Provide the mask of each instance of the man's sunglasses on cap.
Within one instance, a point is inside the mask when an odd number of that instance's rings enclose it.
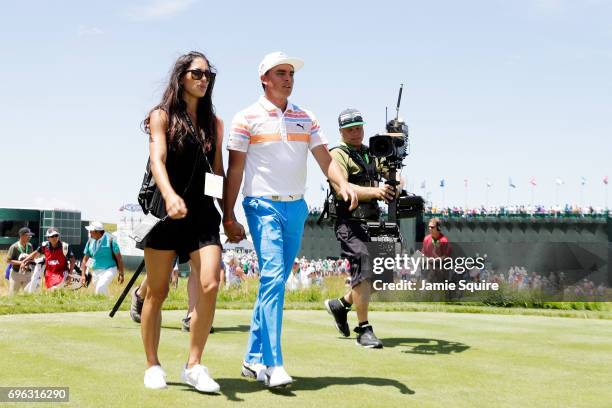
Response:
[[[351,116],[347,115],[346,117],[341,118],[340,125],[341,127],[352,123],[359,122],[363,122],[363,119],[361,115],[357,115]]]
[[[198,69],[194,69],[190,70],[185,71],[191,73],[191,75],[192,79],[196,80],[200,80],[203,78],[201,77],[206,77],[207,81],[211,82],[216,77],[216,73],[211,71],[212,70],[205,70],[205,71]]]

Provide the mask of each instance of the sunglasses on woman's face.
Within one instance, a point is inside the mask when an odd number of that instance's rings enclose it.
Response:
[[[211,82],[215,77],[216,75],[217,74],[209,70],[205,70],[205,71],[198,69],[194,69],[185,71],[191,73],[191,78],[195,80],[201,80],[203,76],[204,77],[206,78],[208,82]]]

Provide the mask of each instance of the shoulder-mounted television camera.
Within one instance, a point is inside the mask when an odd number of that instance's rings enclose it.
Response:
[[[396,117],[386,123],[386,132],[377,134],[369,139],[369,152],[371,156],[381,160],[388,171],[386,183],[398,189],[399,183],[396,176],[403,166],[403,160],[410,154],[409,143],[409,130],[407,124],[399,118],[399,109],[401,101],[403,87],[403,83],[400,87],[396,110]],[[368,229],[375,235],[394,237],[399,237],[399,228],[396,221],[401,218],[414,218],[424,210],[424,201],[422,197],[402,192],[400,196],[388,204],[388,223],[379,218],[379,222],[372,222],[372,213],[362,213],[362,204],[351,213],[350,217],[368,221]],[[319,222],[328,214],[333,218],[342,216],[338,210],[339,205],[334,194],[330,192],[325,203]],[[372,227],[380,222],[380,229]],[[380,181],[380,173],[376,178]]]
[[[409,131],[406,123],[397,119],[393,119],[387,123],[386,130],[388,132],[372,136],[369,141],[369,149],[371,156],[379,158],[385,158],[388,160],[397,161],[401,162],[409,153]]]

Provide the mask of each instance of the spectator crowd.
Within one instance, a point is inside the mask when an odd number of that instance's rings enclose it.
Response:
[[[609,215],[609,210],[602,207],[592,207],[594,206],[583,207],[567,204],[563,206],[546,207],[541,205],[518,205],[481,207],[473,208],[465,208],[460,206],[446,207],[427,206],[425,210],[425,216],[460,217],[502,216],[545,217],[603,217]]]

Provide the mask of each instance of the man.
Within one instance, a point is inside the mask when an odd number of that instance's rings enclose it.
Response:
[[[424,256],[430,258],[438,258],[441,260],[450,256],[451,254],[451,247],[447,237],[442,233],[440,225],[441,223],[437,216],[429,220],[428,227],[429,234],[424,238],[422,250]],[[440,266],[440,261],[433,262],[429,261],[427,277],[430,282],[442,282],[446,279],[452,279],[454,273],[450,271],[451,277],[449,274],[444,268]]]
[[[19,240],[10,246],[7,253],[7,262],[12,265],[9,278],[9,295],[14,295],[26,286],[30,281],[32,272],[26,268],[27,264],[22,261],[33,251],[33,247],[30,241],[32,236],[34,235],[29,228],[24,227],[18,230]]]
[[[73,272],[75,265],[75,257],[69,245],[60,240],[60,234],[55,227],[49,227],[45,234],[48,241],[43,242],[38,248],[23,261],[26,264],[30,262],[39,254],[45,255],[45,285],[47,289],[57,289],[63,287],[67,275]]]
[[[356,196],[331,158],[326,147],[327,142],[319,127],[319,123],[312,113],[288,101],[294,85],[294,73],[304,65],[302,59],[290,58],[280,51],[265,56],[259,66],[258,72],[264,91],[258,102],[237,114],[233,120],[228,142],[229,162],[224,197],[224,230],[230,242],[238,242],[245,237],[244,228],[236,220],[233,211],[244,173],[243,205],[258,258],[260,273],[260,283],[257,300],[254,307],[247,350],[242,370],[243,375],[263,380],[270,387],[285,386],[293,381],[284,369],[281,348],[281,333],[285,283],[291,271],[293,261],[299,249],[308,208],[303,198],[305,190],[307,156],[309,149],[325,175],[338,184],[341,197],[356,206]]]
[[[118,243],[111,235],[105,232],[103,224],[97,221],[93,221],[86,228],[90,234],[90,238],[87,243],[84,250],[84,257],[82,261],[83,266],[82,270],[81,283],[85,283],[86,272],[89,267],[92,271],[93,281],[95,289],[95,294],[99,294],[108,295],[108,287],[119,270],[118,281],[121,284],[124,280],[124,267]],[[91,266],[87,263],[92,260]]]
[[[286,283],[286,290],[293,291],[300,289],[300,280],[299,276],[300,272],[300,266],[298,258],[295,258],[291,271]]]
[[[368,250],[365,243],[371,241],[367,226],[367,221],[378,221],[380,216],[377,200],[388,202],[394,198],[395,189],[387,184],[378,185],[377,173],[385,175],[386,170],[379,161],[369,156],[368,147],[364,145],[363,115],[357,109],[346,109],[339,115],[338,120],[342,143],[338,147],[331,150],[331,154],[357,194],[359,205],[355,211],[351,211],[342,203],[337,204],[336,211],[335,234],[341,245],[341,257],[350,261],[351,289],[340,299],[329,299],[325,301],[325,307],[334,318],[338,330],[344,337],[350,337],[350,332],[347,317],[352,305],[356,306],[358,325],[355,329],[357,344],[367,348],[382,348],[383,344],[376,336],[368,320],[368,310],[370,295],[372,288],[372,276],[362,269],[362,262],[368,262]],[[332,190],[338,192],[338,186],[331,180]]]
[[[300,284],[302,288],[306,289],[310,287],[314,278],[316,277],[316,269],[314,263],[310,263],[307,268],[304,268],[300,270]]]

